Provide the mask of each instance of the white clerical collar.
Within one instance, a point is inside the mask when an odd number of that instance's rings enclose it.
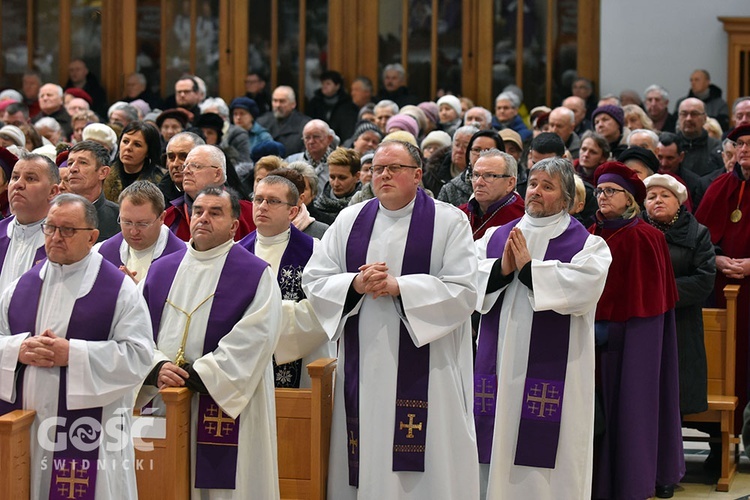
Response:
[[[9,236],[24,240],[31,238],[37,235],[41,230],[41,225],[46,219],[44,218],[38,221],[28,224],[21,224],[16,217],[10,226],[12,230],[12,234]]]
[[[229,252],[235,242],[231,239],[224,243],[206,251],[200,251],[195,249],[193,245],[193,240],[191,239],[188,246],[188,254],[195,259],[201,261],[208,261]]]
[[[273,236],[263,236],[260,232],[256,232],[256,236],[257,242],[265,246],[273,246],[281,244],[285,244],[290,240],[291,229],[287,229],[287,230],[283,232]]]
[[[525,215],[524,218],[529,225],[540,227],[551,226],[549,225],[557,224],[564,216],[568,215],[566,211],[562,211],[554,215],[543,217],[533,217],[528,214]]]
[[[384,207],[381,202],[380,209],[383,214],[391,218],[401,218],[406,216],[410,216],[413,211],[415,203],[416,198],[415,196],[408,204],[401,208],[396,210],[390,210]]]

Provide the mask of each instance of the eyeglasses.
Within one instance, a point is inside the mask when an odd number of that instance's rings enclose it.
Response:
[[[207,168],[212,168],[217,169],[221,168],[218,166],[208,165],[201,165],[194,163],[187,163],[183,165],[182,170],[185,171],[195,172],[203,170]]]
[[[741,149],[745,147],[750,147],[750,142],[742,141],[739,140],[734,142],[735,148],[736,149]]]
[[[498,179],[505,178],[509,178],[513,176],[506,174],[486,173],[482,173],[472,172],[471,176],[471,180],[474,182],[478,181],[480,178],[487,183],[491,183]]]
[[[416,169],[420,167],[415,166],[396,164],[390,164],[388,165],[372,165],[372,171],[374,175],[379,176],[383,175],[386,169],[390,172],[391,175],[397,175],[405,169]]]
[[[320,135],[316,134],[317,135],[304,135],[302,138],[304,142],[308,142],[315,141],[315,142],[323,140],[325,137],[324,135]]]
[[[620,192],[627,192],[625,191],[627,190],[608,187],[606,188],[595,188],[594,191],[594,196],[598,198],[600,196],[603,194],[608,198],[614,196],[615,193]]]
[[[149,223],[143,222],[135,222],[124,220],[122,220],[118,215],[117,222],[121,227],[129,229],[134,228],[140,230],[144,230],[153,225],[160,218],[158,217],[153,221]]]
[[[678,114],[679,117],[684,118],[688,117],[695,118],[702,116],[706,114],[705,112],[693,111],[680,111]]]
[[[96,229],[94,228],[86,228],[64,227],[54,225],[46,223],[41,225],[42,231],[45,235],[49,236],[53,236],[58,229],[60,234],[64,238],[69,238],[75,235],[79,231],[88,231]]]
[[[167,152],[166,155],[169,161],[174,161],[177,159],[184,161],[186,160],[188,153],[189,152]]]
[[[277,199],[272,199],[255,196],[253,199],[253,204],[259,207],[265,202],[272,208],[277,207],[282,205],[295,206],[287,202]]]

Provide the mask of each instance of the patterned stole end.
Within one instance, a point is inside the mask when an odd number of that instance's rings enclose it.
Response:
[[[229,417],[209,395],[200,395],[199,400],[198,419],[196,431],[196,466],[195,487],[211,489],[235,489],[239,435],[239,416],[235,419]]]

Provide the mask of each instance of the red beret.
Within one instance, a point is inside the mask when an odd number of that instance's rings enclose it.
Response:
[[[66,95],[67,94],[73,95],[74,97],[83,99],[88,102],[89,105],[93,105],[93,100],[91,96],[87,92],[82,89],[76,88],[69,88],[65,90]]]
[[[615,161],[610,161],[604,163],[597,168],[594,175],[595,184],[598,186],[600,183],[611,182],[620,186],[631,194],[639,205],[642,204],[646,196],[646,188],[644,184],[638,177],[635,171],[634,171],[621,162]]]
[[[743,125],[735,128],[727,135],[727,138],[733,141],[735,141],[742,136],[746,136],[750,135],[750,125]]]
[[[66,150],[60,152],[56,157],[56,158],[55,162],[58,167],[67,167],[67,162],[69,154],[70,151],[66,149]]]

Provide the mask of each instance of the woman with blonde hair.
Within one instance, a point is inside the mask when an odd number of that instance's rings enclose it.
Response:
[[[651,119],[641,107],[633,104],[624,105],[623,109],[625,117],[625,125],[631,130],[644,129],[654,131],[653,121]]]

